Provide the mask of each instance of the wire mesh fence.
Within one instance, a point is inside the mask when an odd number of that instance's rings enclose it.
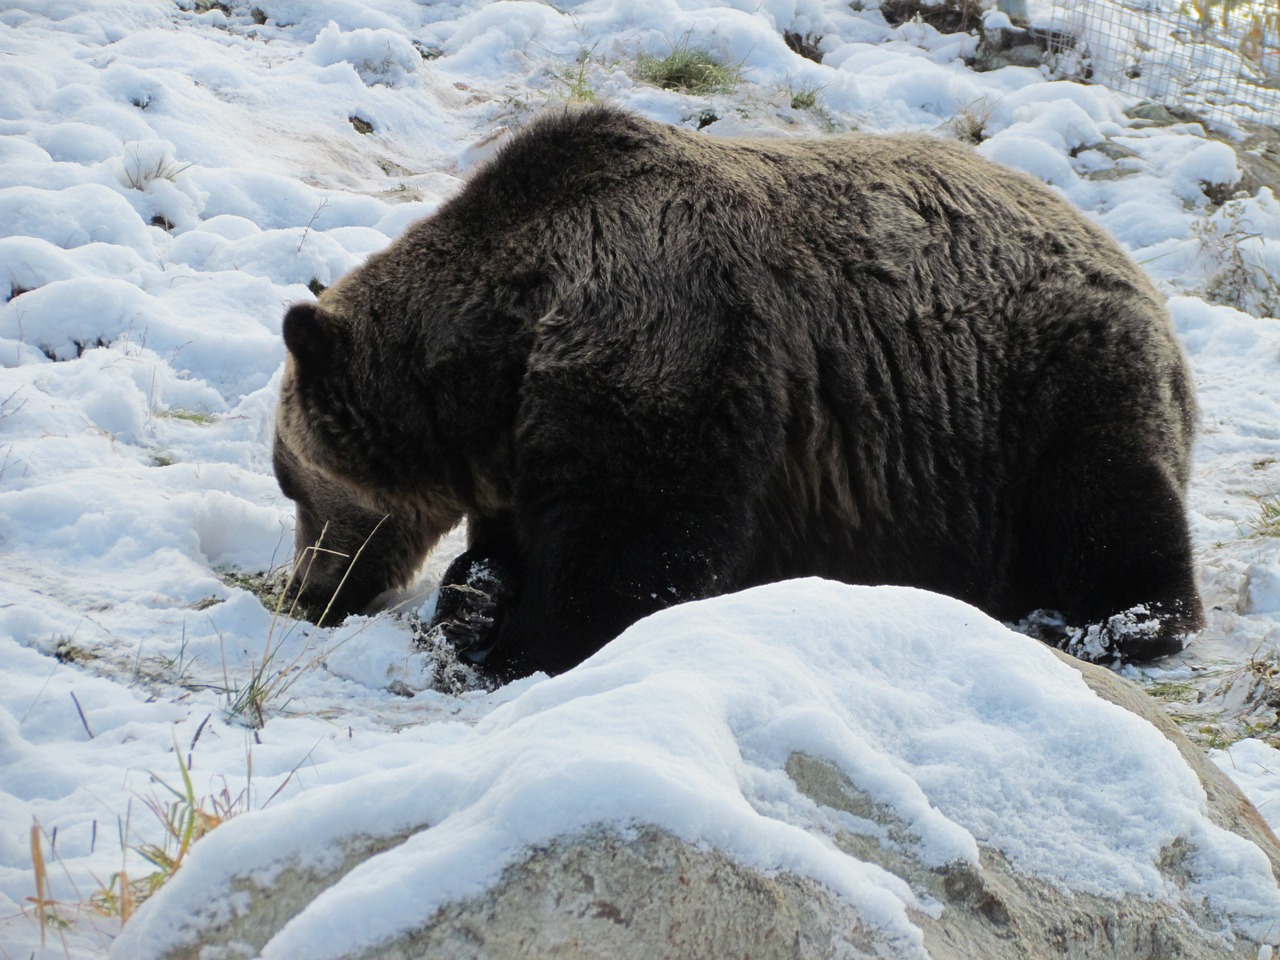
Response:
[[[1052,67],[1061,78],[1085,79],[1170,106],[1180,106],[1199,116],[1226,121],[1248,120],[1280,126],[1280,0],[1039,0],[1031,0],[1031,24],[1047,37]]]

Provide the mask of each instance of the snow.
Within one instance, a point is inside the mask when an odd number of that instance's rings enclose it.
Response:
[[[1247,728],[1248,687],[1280,653],[1280,546],[1253,530],[1260,499],[1280,493],[1280,328],[1266,313],[1280,302],[1261,278],[1280,276],[1280,205],[1265,186],[1215,209],[1208,198],[1243,183],[1237,149],[1191,122],[1157,127],[1129,120],[1124,96],[1017,67],[976,74],[961,63],[975,39],[818,0],[577,0],[563,3],[262,0],[262,25],[238,2],[230,16],[152,0],[55,0],[0,13],[0,487],[0,945],[9,956],[103,958],[121,926],[84,906],[123,866],[134,879],[151,871],[135,848],[164,838],[145,801],[180,781],[180,756],[201,798],[226,794],[257,814],[229,819],[171,880],[174,897],[224,876],[232,850],[269,861],[255,822],[298,822],[279,842],[316,846],[343,822],[440,824],[357,871],[295,929],[276,956],[323,956],[355,929],[342,912],[384,904],[379,930],[483,882],[528,844],[594,818],[654,821],[761,867],[796,869],[846,892],[906,943],[917,942],[903,911],[915,894],[815,839],[835,816],[798,797],[781,767],[792,749],[826,757],[912,824],[927,863],[973,858],[976,840],[1000,835],[1007,856],[1038,875],[1102,892],[1159,892],[1151,854],[1175,835],[1191,838],[1211,875],[1203,895],[1248,922],[1274,906],[1251,852],[1207,825],[1195,786],[1152,730],[1098,701],[1046,652],[951,601],[898,591],[791,584],[670,612],[635,628],[578,672],[454,696],[429,690],[431,664],[393,610],[319,630],[278,616],[230,576],[280,565],[292,549],[292,509],[271,477],[270,444],[284,306],[335,280],[453,194],[496,133],[563,99],[579,68],[599,96],[666,122],[707,125],[706,135],[812,135],[849,129],[948,132],[957,113],[983,118],[981,153],[1044,179],[1121,240],[1164,290],[1196,376],[1202,413],[1189,506],[1210,626],[1186,654],[1133,676],[1150,684],[1190,684],[1204,696],[1184,725],[1247,738],[1213,754],[1274,827],[1280,827],[1280,753]],[[637,83],[633,61],[686,41],[741,65],[744,81],[733,93],[697,98]],[[65,941],[41,949],[28,831],[38,822]],[[456,532],[429,561],[420,583],[387,602],[416,609],[462,541]],[[256,677],[274,683],[261,720],[234,706]],[[782,30],[821,35],[822,64],[789,51]],[[822,113],[792,109],[788,87],[817,89]],[[463,834],[487,845],[491,857],[459,862]],[[1230,286],[1236,260],[1252,266],[1252,288]],[[1063,833],[1044,843],[1046,797]],[[1209,301],[1211,290],[1236,290],[1235,307]],[[770,810],[816,825],[800,832]]]
[[[1167,739],[1148,723],[1092,694],[1079,674],[1035,641],[1014,633],[958,601],[904,588],[856,587],[813,580],[782,583],[665,611],[637,624],[575,671],[535,684],[470,727],[442,726],[412,766],[358,778],[220,828],[218,843],[198,847],[166,892],[165,923],[144,914],[126,928],[113,955],[145,958],[184,941],[170,917],[201,917],[232,894],[231,877],[309,861],[347,836],[393,837],[417,829],[409,839],[359,865],[315,900],[261,951],[263,958],[335,958],[410,927],[449,900],[481,893],[522,850],[600,821],[656,824],[688,840],[710,842],[746,865],[809,875],[847,897],[908,956],[924,956],[921,935],[905,912],[922,906],[905,883],[844,854],[798,825],[824,819],[782,771],[794,751],[832,761],[873,800],[899,815],[922,863],[978,862],[977,839],[992,841],[1020,870],[1087,893],[1157,897],[1167,886],[1155,863],[1177,837],[1191,839],[1197,867],[1211,875],[1194,893],[1260,937],[1280,911],[1280,890],[1260,849],[1209,822],[1202,786]]]

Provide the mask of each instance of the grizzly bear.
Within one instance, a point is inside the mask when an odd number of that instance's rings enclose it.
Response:
[[[816,575],[852,583],[911,585],[955,596],[1001,619],[1063,624],[1056,640],[1094,658],[1152,659],[1176,651],[1202,623],[1183,502],[1195,416],[1190,377],[1161,297],[1118,245],[1040,182],[982,159],[964,146],[921,135],[732,140],[675,128],[602,106],[548,113],[521,129],[449,202],[310,303],[291,306],[282,325],[288,355],[278,411],[276,465],[284,492],[297,500],[300,551],[329,523],[307,587],[320,595],[338,590],[348,559],[361,551],[335,606],[351,610],[409,577],[439,538],[465,517],[470,547],[446,574],[445,587],[462,589],[438,616],[463,656],[497,678],[570,669],[638,619],[668,605],[790,577]],[[502,581],[501,601],[479,597],[475,578]]]

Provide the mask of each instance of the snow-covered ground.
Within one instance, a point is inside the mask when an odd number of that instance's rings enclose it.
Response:
[[[842,130],[982,131],[981,153],[1045,179],[1120,239],[1171,297],[1171,309],[1196,373],[1203,419],[1189,504],[1210,625],[1186,654],[1135,676],[1165,698],[1275,826],[1280,826],[1280,752],[1272,748],[1280,696],[1280,516],[1266,536],[1265,509],[1280,510],[1280,321],[1211,302],[1210,294],[1261,314],[1280,312],[1280,202],[1264,187],[1217,207],[1239,180],[1240,133],[1129,119],[1129,102],[1101,87],[1051,81],[1032,67],[974,73],[960,62],[977,41],[820,0],[592,0],[417,3],[410,0],[265,0],[201,12],[166,0],[50,0],[0,5],[0,394],[0,957],[102,957],[120,924],[90,908],[122,868],[135,881],[156,870],[136,850],[165,838],[155,811],[183,790],[184,768],[207,811],[280,806],[312,788],[412,766],[481,722],[501,725],[504,705],[546,683],[533,677],[492,694],[448,695],[425,689],[431,666],[393,613],[319,630],[279,617],[246,588],[291,553],[292,510],[271,476],[269,442],[283,349],[279,335],[283,308],[336,278],[443,202],[506,129],[584,90],[660,120],[705,127],[706,135],[810,135]],[[705,46],[742,70],[734,91],[701,98],[659,89],[635,79],[638,55],[664,55],[676,45]],[[783,42],[783,31],[821,37],[822,64],[800,57]],[[419,589],[400,599],[412,610],[458,544],[455,537],[430,562]],[[43,952],[32,896],[57,899]],[[47,888],[37,894],[31,827],[38,825]]]

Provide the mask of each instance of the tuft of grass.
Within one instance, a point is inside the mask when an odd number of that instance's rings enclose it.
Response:
[[[158,180],[173,181],[193,165],[189,163],[180,163],[175,160],[163,157],[151,162],[144,161],[136,151],[125,164],[124,172],[129,187],[142,192],[151,183]],[[146,104],[139,104],[140,109],[145,109]]]
[[[820,106],[819,95],[822,89],[822,85],[804,86],[797,86],[792,83],[788,83],[787,90],[791,108],[800,111],[816,111]]]
[[[248,789],[233,799],[225,785],[221,794],[202,800],[197,798],[188,766],[175,739],[175,753],[181,778],[181,789],[176,788],[155,774],[151,774],[151,781],[161,787],[170,797],[151,795],[142,801],[161,824],[164,834],[160,844],[142,844],[134,849],[146,860],[157,868],[155,873],[142,881],[154,891],[178,870],[194,843],[240,811],[247,802]]]
[[[1245,523],[1251,532],[1250,537],[1280,537],[1280,494],[1274,494],[1254,498],[1258,508],[1257,515]]]
[[[328,651],[313,653],[311,649],[312,632],[300,651],[287,663],[282,663],[281,650],[301,619],[310,620],[318,628],[323,626],[351,570],[359,560],[365,548],[388,517],[384,516],[349,560],[347,571],[317,616],[314,606],[303,603],[299,597],[306,587],[306,581],[295,583],[299,563],[288,564],[288,573],[247,574],[231,571],[222,574],[225,583],[251,591],[273,612],[261,659],[254,664],[249,681],[241,685],[232,684],[224,666],[224,690],[227,716],[256,730],[265,726],[267,706],[280,700],[279,710],[289,703],[288,692],[307,669],[320,662]],[[327,524],[316,543],[305,550],[311,552],[335,552],[323,547]],[[361,631],[362,627],[339,644],[346,643]],[[281,624],[286,621],[289,625],[281,630]],[[310,564],[302,564],[303,569],[309,569]]]
[[[100,658],[100,654],[77,643],[74,636],[61,635],[56,638],[53,645],[53,655],[60,663],[71,664],[86,663]]]
[[[1259,318],[1280,316],[1280,280],[1269,271],[1263,259],[1261,235],[1247,218],[1244,205],[1240,201],[1228,200],[1213,214],[1209,214],[1192,224],[1190,229],[1200,246],[1200,252],[1210,269],[1208,278],[1200,293],[1213,302],[1228,305]]]
[[[941,124],[941,128],[956,139],[974,145],[982,143],[986,138],[986,128],[995,106],[984,97],[967,104]]]
[[[222,692],[225,698],[224,710],[228,719],[243,723],[256,731],[265,725],[268,705],[283,696],[300,675],[299,664],[308,651],[308,644],[289,664],[281,663],[281,649],[292,633],[298,617],[312,618],[313,610],[292,595],[293,573],[276,570],[265,573],[248,573],[240,571],[221,571],[220,578],[226,585],[249,591],[273,614],[261,658],[252,664],[250,678],[242,684],[233,682],[225,668]],[[280,623],[289,620],[289,625],[281,630]],[[289,703],[286,698],[281,704],[281,709]]]
[[[640,80],[662,88],[699,96],[731,92],[741,80],[741,64],[729,65],[704,48],[691,46],[687,36],[664,58],[656,58],[642,53],[637,59],[636,72]]]
[[[226,679],[224,710],[228,720],[241,723],[253,730],[260,730],[266,725],[266,711],[273,701],[280,700],[276,708],[283,711],[292,699],[283,695],[297,679],[301,671],[296,669],[301,656],[283,667],[279,663],[279,653],[283,638],[272,648],[269,637],[266,651],[260,662],[255,665],[248,681],[241,685],[232,685],[230,679]]]
[[[123,869],[112,874],[106,884],[101,886],[89,897],[88,906],[91,911],[103,917],[119,919],[122,925],[130,919],[139,905],[155,893],[168,877],[158,872],[132,881]]]
[[[184,620],[179,649],[175,655],[159,654],[144,656],[142,643],[140,642],[131,667],[131,684],[160,685],[165,686],[174,685],[186,690],[195,691],[219,688],[199,681],[193,674],[196,657],[187,657],[187,644],[186,625]]]
[[[151,868],[149,872],[131,877],[124,867],[110,876],[88,899],[87,907],[100,916],[118,918],[122,924],[127,923],[138,907],[164,885],[181,867],[192,846],[219,826],[237,815],[250,809],[252,792],[252,753],[248,758],[248,784],[234,797],[224,779],[221,791],[202,798],[196,795],[189,768],[175,737],[174,749],[181,781],[176,787],[152,772],[151,783],[163,789],[144,798],[142,802],[160,824],[162,835],[160,842],[129,845],[123,839],[129,827],[121,826],[122,847],[140,855]],[[277,795],[292,778],[291,773],[276,791]]]
[[[826,86],[819,84],[801,84],[789,77],[780,89],[780,93],[792,110],[809,114],[817,124],[819,128],[828,133],[837,133],[841,129],[835,118],[823,103],[821,95]]]
[[[186,760],[174,734],[174,751],[181,781],[173,785],[152,772],[151,784],[162,789],[140,799],[161,826],[160,842],[131,844],[132,801],[123,817],[117,817],[120,847],[126,858],[130,852],[140,855],[148,866],[132,874],[124,864],[104,882],[95,878],[97,888],[87,898],[76,891],[76,901],[68,902],[53,900],[43,848],[45,841],[55,861],[57,829],[49,837],[36,822],[31,829],[31,854],[36,887],[36,896],[26,898],[35,908],[41,928],[43,946],[48,928],[56,930],[62,938],[64,952],[70,956],[63,931],[76,925],[69,917],[84,911],[127,924],[139,907],[177,873],[194,845],[220,825],[256,806],[266,807],[291,783],[310,752],[289,772],[263,804],[255,804],[252,748],[246,754],[246,785],[234,796],[224,777],[221,789],[204,797],[197,796],[191,775],[190,754]],[[197,729],[189,748],[193,750],[210,717],[206,717]],[[93,837],[96,842],[98,824],[95,820]]]
[[[153,415],[161,418],[178,420],[199,425],[207,425],[217,422],[218,418],[211,414],[180,408],[169,408],[171,409],[153,411]]]
[[[554,79],[561,88],[561,95],[566,102],[585,103],[595,102],[598,98],[592,88],[588,73],[588,69],[591,62],[591,51],[583,49],[575,61],[574,66],[562,73],[553,74]]]

